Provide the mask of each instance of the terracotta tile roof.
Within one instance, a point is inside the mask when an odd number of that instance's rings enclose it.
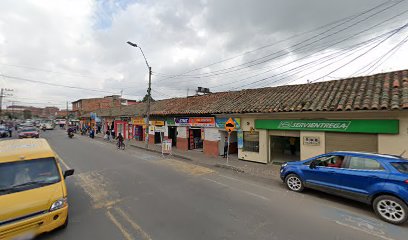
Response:
[[[223,92],[219,92],[201,96],[196,96],[185,98],[174,98],[157,101],[152,103],[151,108],[151,115],[195,115],[231,113],[262,113],[281,112],[324,111],[389,110],[399,110],[408,109],[408,70],[398,71],[378,74],[370,76],[366,76],[308,84],[291,85],[253,89],[247,89],[239,91]],[[112,109],[112,115],[117,116],[126,116],[143,115],[146,110],[145,104],[140,104],[117,108]]]

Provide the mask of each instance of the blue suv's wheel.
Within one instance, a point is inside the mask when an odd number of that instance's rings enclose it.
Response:
[[[374,199],[373,206],[374,210],[377,215],[383,220],[390,223],[400,225],[398,224],[402,224],[406,222],[408,218],[408,208],[405,202],[404,202],[398,198],[388,195],[382,195]]]
[[[302,181],[298,175],[294,174],[290,174],[286,176],[285,181],[286,184],[289,190],[296,192],[300,192],[304,190],[304,186]]]

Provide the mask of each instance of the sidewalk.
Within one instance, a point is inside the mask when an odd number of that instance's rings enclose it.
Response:
[[[207,156],[202,152],[190,150],[188,151],[183,151],[173,148],[172,156],[178,158],[188,160],[194,162],[195,164],[213,167],[218,167],[232,170],[238,172],[244,173],[255,176],[270,179],[274,179],[279,177],[279,172],[280,166],[269,163],[265,164],[247,161],[239,160],[236,154],[229,157],[228,166],[226,159],[221,157],[211,157]],[[145,142],[138,141],[131,139],[133,140],[125,140],[126,145],[149,151],[161,153],[161,144],[155,145],[150,144],[148,149],[145,148]],[[98,134],[94,137],[102,140],[103,136],[102,134]]]

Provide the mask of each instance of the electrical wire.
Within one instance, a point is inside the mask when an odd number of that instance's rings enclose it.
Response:
[[[379,63],[384,59],[386,59],[382,62],[384,62],[390,57],[395,54],[397,50],[403,46],[408,40],[408,34],[403,40],[399,42],[393,47],[384,54],[358,70],[349,76],[350,77],[357,75],[362,75],[366,73],[369,74],[382,64],[383,63]],[[363,69],[368,68],[365,70]]]
[[[340,26],[356,18],[356,16],[343,23],[327,30],[324,32],[314,36],[304,41],[299,42],[294,45],[290,48],[285,49],[275,52],[254,60],[241,64],[235,66],[201,74],[202,75],[207,74],[206,77],[210,76],[209,73],[212,76],[221,75],[220,71],[223,71],[233,69],[229,72],[236,71],[261,64],[269,61],[276,58],[268,59],[264,61],[256,62],[269,57],[282,52],[284,53],[277,57],[280,57],[288,54],[288,50],[292,52],[303,48],[311,45],[317,42],[334,35],[340,32],[348,29],[360,23],[393,7],[406,0],[402,0],[395,3],[368,16],[331,34],[322,37],[314,41],[294,50],[292,48],[303,44],[308,41],[320,36],[324,33],[328,32],[334,29],[335,27]],[[363,13],[358,15],[357,17],[361,16],[385,4],[384,3],[363,12]],[[246,66],[239,69],[234,69],[240,66]],[[257,62],[253,64],[247,65],[245,64]],[[160,79],[158,83],[166,79]],[[221,74],[227,73],[226,71]],[[172,78],[174,77],[169,77]]]
[[[24,78],[13,76],[1,74],[0,75],[1,76],[5,78],[12,79],[20,81],[24,81],[29,82],[36,83],[53,86],[62,87],[73,89],[76,89],[89,91],[106,93],[113,94],[118,94],[116,93],[104,90],[93,89],[89,88],[85,88],[73,86],[58,84],[41,81]]]

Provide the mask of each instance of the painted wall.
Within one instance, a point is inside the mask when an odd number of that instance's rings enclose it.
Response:
[[[259,132],[259,152],[254,152],[244,151],[241,149],[238,150],[238,158],[244,160],[252,161],[256,162],[265,163],[269,162],[269,157],[268,159],[269,153],[269,148],[268,131],[266,130],[255,130]],[[243,131],[250,131],[251,127],[255,128],[254,122],[255,118],[251,117],[242,117],[241,120],[241,127]]]
[[[301,160],[305,160],[306,159],[320,154],[324,154],[325,152],[325,132],[315,132],[305,131],[301,131],[300,133],[300,137],[301,145],[300,143],[301,155]],[[313,137],[319,137],[320,139],[320,144],[319,146],[309,145],[304,145],[303,138],[304,136]]]
[[[403,155],[404,157],[408,157],[408,117],[403,117],[399,118],[400,122],[399,123],[399,134],[397,135],[383,134],[379,134],[378,137],[378,147],[379,153],[392,154],[400,155],[402,152],[406,151]]]

